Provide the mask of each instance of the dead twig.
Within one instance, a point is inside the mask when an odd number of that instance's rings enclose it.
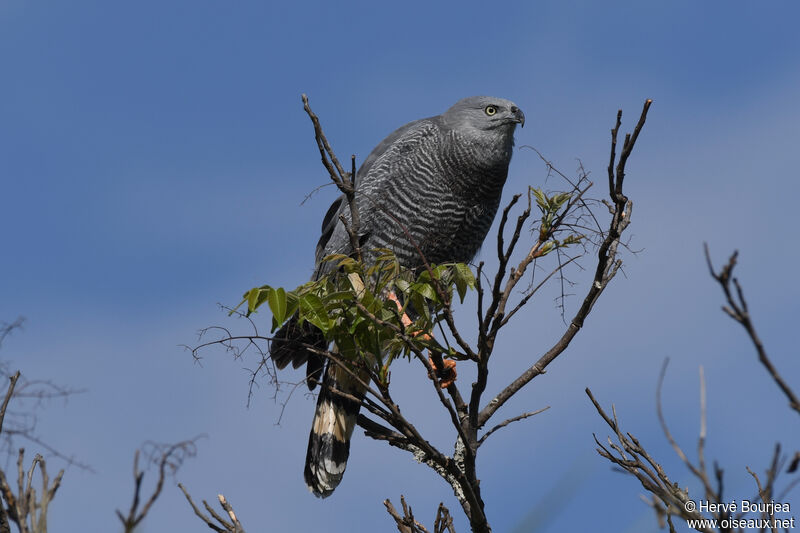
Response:
[[[682,489],[669,478],[659,463],[654,460],[635,437],[630,432],[622,433],[615,409],[612,404],[613,417],[608,416],[593,395],[589,387],[585,391],[597,411],[614,433],[616,437],[616,443],[609,437],[607,441],[607,447],[600,442],[595,434],[594,438],[598,454],[605,458],[621,469],[637,478],[644,488],[655,496],[654,505],[660,501],[665,507],[667,515],[673,514],[678,515],[686,519],[702,520],[704,516],[690,505],[685,505],[689,501],[689,495],[687,489]],[[702,527],[697,530],[712,533],[713,529]]]
[[[133,473],[134,477],[134,493],[132,503],[126,516],[117,509],[116,513],[122,524],[126,533],[132,533],[135,529],[147,515],[153,505],[161,494],[167,475],[174,474],[186,459],[194,456],[196,452],[196,438],[170,445],[159,444],[150,442],[145,444],[147,459],[148,463],[156,464],[158,469],[158,477],[153,491],[140,510],[142,484],[144,477],[144,471],[140,470],[139,465],[141,450],[137,449],[134,455]]]
[[[800,414],[800,401],[794,392],[786,382],[771,361],[757,333],[750,317],[748,305],[741,286],[737,278],[732,275],[737,262],[738,251],[734,251],[727,263],[719,272],[715,272],[711,259],[708,245],[704,243],[704,248],[707,264],[711,275],[720,285],[726,297],[727,306],[723,306],[722,310],[743,327],[746,331],[757,351],[759,360],[777,385],[788,399],[790,408]]]
[[[430,533],[427,528],[414,518],[411,507],[406,502],[404,496],[401,495],[401,504],[403,511],[402,515],[397,511],[389,499],[384,500],[384,505],[388,512],[395,522],[397,528],[400,533]],[[448,509],[441,502],[438,506],[433,528],[433,533],[455,533],[453,522]]]
[[[535,411],[523,413],[523,414],[510,418],[498,424],[485,433],[478,441],[478,446],[482,445],[487,438],[493,433],[501,428],[505,427],[511,423],[522,420],[534,416],[543,412],[551,408],[547,406],[543,408]]]
[[[623,183],[625,175],[625,165],[645,122],[652,100],[647,99],[644,105],[633,134],[626,134],[622,152],[615,168],[617,137],[621,122],[622,110],[618,112],[615,126],[611,132],[611,146],[608,172],[610,196],[613,202],[612,219],[597,254],[598,260],[594,278],[580,308],[569,324],[561,338],[529,368],[497,394],[476,416],[476,424],[478,428],[482,427],[497,410],[515,394],[537,376],[545,372],[546,367],[564,351],[581,328],[597,300],[621,267],[621,260],[617,259],[617,249],[620,243],[620,237],[630,222],[632,203],[623,193]],[[493,312],[501,305],[499,301],[497,305],[490,305],[489,310]],[[495,294],[501,294],[496,289]]]
[[[324,133],[317,115],[311,110],[307,95],[303,94],[302,99],[305,110],[312,122],[315,133],[315,137],[323,165],[327,169],[331,179],[346,197],[351,215],[350,223],[343,215],[339,215],[348,233],[354,255],[360,261],[362,257],[359,238],[360,218],[355,196],[356,190],[356,168],[355,155],[351,156],[351,173],[345,172]]]
[[[228,521],[224,518],[213,509],[205,499],[202,502],[205,508],[213,518],[213,520],[199,509],[182,483],[178,483],[178,486],[183,493],[194,512],[209,528],[219,533],[245,533],[244,529],[237,517],[231,505],[221,493],[217,497],[220,505],[228,516]]]
[[[47,533],[47,516],[49,505],[60,485],[65,471],[61,469],[51,483],[44,458],[40,455],[36,454],[26,474],[24,467],[24,449],[20,448],[18,453],[17,468],[17,484],[15,493],[8,481],[5,472],[0,469],[0,492],[4,505],[0,504],[0,533],[10,533],[10,523],[14,521],[20,533]],[[21,373],[17,371],[10,378],[10,382],[0,410],[0,432],[11,399],[14,395]],[[38,494],[33,479],[37,466],[41,475],[41,486]]]

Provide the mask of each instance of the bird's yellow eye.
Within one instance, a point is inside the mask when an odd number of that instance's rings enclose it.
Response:
[[[497,108],[494,106],[490,105],[485,108],[485,112],[488,116],[492,116],[496,114],[497,112]]]

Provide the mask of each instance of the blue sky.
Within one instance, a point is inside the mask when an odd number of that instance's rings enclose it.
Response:
[[[333,497],[321,502],[306,493],[301,474],[314,399],[295,395],[277,427],[280,409],[264,383],[247,409],[247,364],[212,349],[198,366],[179,345],[193,343],[200,328],[217,323],[239,328],[216,305],[235,304],[243,290],[264,283],[294,287],[310,275],[319,222],[335,192],[328,186],[301,207],[304,196],[326,180],[299,97],[305,91],[340,156],[365,156],[387,133],[410,120],[439,113],[463,96],[489,94],[513,99],[526,113],[526,128],[517,132],[517,145],[533,145],[568,173],[579,160],[602,182],[615,110],[624,108],[624,129],[631,129],[646,97],[656,102],[628,168],[627,192],[635,203],[630,232],[641,254],[626,256],[625,275],[614,280],[571,348],[499,414],[509,415],[550,405],[550,411],[491,437],[479,464],[487,510],[496,531],[512,531],[533,511],[543,531],[656,531],[654,518],[638,498],[639,484],[611,470],[593,451],[592,433],[608,434],[582,390],[588,385],[606,406],[613,401],[622,420],[681,484],[697,488],[665,442],[655,419],[654,387],[663,358],[672,358],[665,388],[666,416],[686,450],[694,450],[698,424],[697,366],[705,367],[709,399],[708,455],[724,464],[731,498],[755,494],[746,466],[763,471],[775,440],[792,447],[800,435],[784,399],[758,364],[742,330],[719,311],[721,296],[705,270],[701,243],[708,241],[718,264],[735,248],[741,251],[739,271],[757,327],[777,367],[800,389],[796,337],[798,248],[793,226],[798,186],[800,52],[795,31],[800,9],[790,2],[565,2],[353,3],[177,2],[31,2],[4,0],[0,3],[0,225],[4,233],[0,273],[0,321],[26,316],[26,328],[4,342],[0,355],[31,378],[50,378],[88,392],[47,408],[38,425],[41,437],[93,466],[95,474],[70,467],[51,509],[51,525],[65,531],[119,531],[114,509],[130,505],[132,452],[145,440],[172,442],[202,434],[197,455],[177,475],[198,500],[225,493],[250,531],[391,530],[381,500],[406,494],[418,517],[429,523],[440,500],[459,513],[448,486],[402,453],[356,435],[346,477]],[[495,356],[490,393],[512,379],[560,335],[561,322],[550,295],[543,295],[508,331]],[[436,443],[449,448],[451,438],[417,367],[400,364],[394,372],[400,401]],[[200,526],[172,482],[140,531],[186,530]],[[546,170],[532,151],[516,151],[504,196],[542,184]],[[581,294],[589,274],[576,274]]]

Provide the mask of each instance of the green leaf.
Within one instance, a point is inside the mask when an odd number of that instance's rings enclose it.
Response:
[[[571,198],[572,194],[568,192],[563,192],[553,195],[550,200],[553,210],[557,211]]]
[[[454,279],[455,283],[457,292],[458,293],[460,302],[463,303],[466,294],[467,288],[467,282],[462,276],[458,275]]]
[[[435,301],[437,300],[437,296],[436,292],[432,286],[426,283],[416,283],[411,285],[410,289],[414,292],[421,295],[429,300]]]
[[[376,298],[373,296],[370,301],[369,305],[365,305],[365,306],[369,312],[377,316],[380,312],[383,307],[384,302],[381,298]],[[394,307],[394,302],[390,304]]]
[[[578,243],[582,240],[584,236],[580,234],[571,234],[560,243],[564,246],[567,246],[573,244]]]
[[[245,298],[248,303],[248,311],[250,312],[255,311],[259,293],[259,288],[253,288],[245,294]]]
[[[355,299],[355,295],[350,291],[337,291],[329,293],[323,296],[322,300],[325,305],[329,305],[334,302],[340,302],[349,301]]]
[[[256,310],[263,302],[267,300],[272,289],[269,285],[265,285],[261,287],[251,289],[245,296],[248,302],[248,314]]]
[[[430,272],[426,269],[421,272],[417,278],[417,282],[420,283],[428,283],[431,281],[431,277]]]
[[[363,322],[367,320],[365,317],[359,315],[352,319],[349,327],[347,331],[351,336],[354,335],[357,330],[361,327]]]
[[[320,329],[323,333],[327,334],[331,327],[331,320],[326,311],[321,299],[316,294],[311,293],[303,295],[300,299],[300,304],[301,316]]]
[[[357,355],[357,347],[353,339],[352,334],[346,334],[344,335],[337,335],[335,339],[337,349],[344,358],[350,360],[354,360]]]
[[[287,293],[287,300],[286,317],[290,317],[294,315],[297,311],[299,306],[299,298],[296,291],[291,291]]]
[[[419,292],[412,291],[411,296],[412,304],[416,312],[422,314],[429,324],[430,321],[430,312],[427,301],[425,299]]]
[[[434,267],[432,269],[435,279],[440,280],[449,273],[450,268],[450,264],[443,264]]]
[[[280,325],[286,320],[287,303],[287,299],[285,290],[282,287],[269,291],[268,296],[268,302],[274,318]]]
[[[380,310],[380,315],[377,317],[386,322],[397,322],[397,314],[398,312],[395,305],[388,305],[390,306],[384,307]]]
[[[361,294],[360,301],[364,306],[364,307],[369,308],[372,304],[375,298],[373,293],[365,287],[363,293]]]
[[[540,209],[544,212],[549,209],[549,203],[544,193],[540,189],[536,188],[530,188],[536,198],[536,202]]]
[[[460,275],[464,277],[467,281],[469,287],[474,288],[476,284],[476,279],[472,271],[469,266],[463,263],[459,263],[455,265],[455,266]]]
[[[552,241],[549,241],[545,243],[541,249],[541,256],[547,255],[549,253],[557,247],[556,243]]]
[[[469,267],[461,262],[454,265],[454,280],[461,303],[463,303],[467,289],[472,289],[475,285],[475,280],[474,275]]]
[[[373,251],[377,253],[376,262],[383,262],[389,261],[393,262],[396,261],[396,257],[394,253],[391,249],[387,248],[377,248]]]
[[[398,278],[399,279],[393,280],[395,285],[401,292],[405,293],[408,291],[411,284],[406,280]]]

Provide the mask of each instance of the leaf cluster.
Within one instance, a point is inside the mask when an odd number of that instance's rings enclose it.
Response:
[[[300,324],[308,322],[320,330],[328,341],[336,344],[338,353],[347,361],[363,361],[378,365],[376,371],[384,381],[390,364],[398,356],[408,357],[426,348],[450,357],[459,357],[455,350],[439,345],[431,333],[456,295],[462,303],[467,292],[476,286],[475,276],[468,265],[461,263],[434,264],[418,272],[402,267],[390,249],[373,250],[374,263],[368,264],[342,254],[330,255],[323,260],[331,265],[328,274],[290,290],[265,285],[248,290],[236,309],[246,304],[248,315],[259,310],[266,303],[272,315],[272,333],[295,314]]]
[[[533,193],[537,206],[541,212],[539,231],[539,240],[544,243],[541,248],[540,257],[558,248],[562,248],[581,241],[583,235],[572,233],[562,240],[555,239],[553,235],[560,225],[571,205],[570,201],[573,197],[573,192],[558,192],[549,196],[539,188],[530,187],[530,191]]]

